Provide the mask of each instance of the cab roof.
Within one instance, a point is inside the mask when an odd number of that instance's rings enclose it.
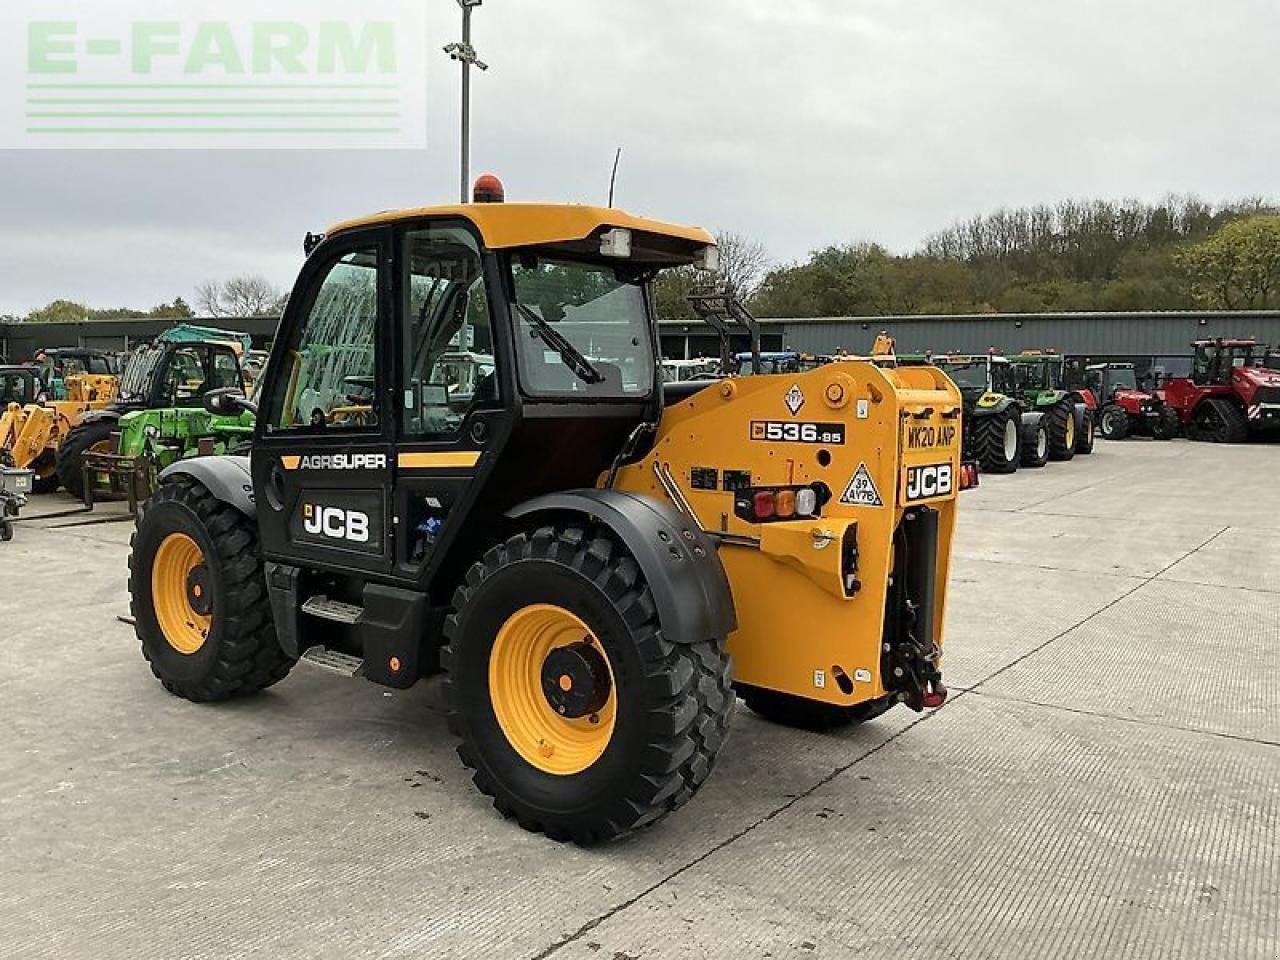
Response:
[[[714,246],[716,242],[713,236],[703,228],[682,226],[632,215],[617,209],[582,205],[539,203],[485,203],[421,207],[387,211],[334,224],[328,231],[329,236],[368,226],[398,223],[431,217],[455,217],[469,220],[480,233],[486,247],[493,249],[505,249],[585,240],[602,229],[619,228],[685,241],[698,246]]]

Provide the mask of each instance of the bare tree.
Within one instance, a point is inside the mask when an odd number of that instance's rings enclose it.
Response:
[[[285,296],[260,275],[244,275],[225,281],[208,281],[199,285],[196,290],[196,303],[201,313],[211,317],[241,317],[264,316],[279,313]]]
[[[717,236],[720,258],[720,269],[721,281],[726,291],[744,302],[749,301],[757,292],[770,265],[768,253],[762,243],[731,231],[722,231]]]

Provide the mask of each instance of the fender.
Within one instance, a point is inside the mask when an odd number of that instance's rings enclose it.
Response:
[[[1041,411],[1033,411],[1021,413],[1021,425],[1022,435],[1024,442],[1035,442],[1037,432],[1046,419],[1046,414]]]
[[[77,426],[97,422],[107,422],[118,423],[122,416],[122,411],[110,408],[105,408],[94,411],[90,411],[81,416],[77,422]]]
[[[1006,412],[1015,402],[1014,398],[1006,395],[999,395],[987,394],[978,403],[974,405],[970,416],[977,418]],[[989,398],[996,398],[994,403],[982,404]]]
[[[621,540],[642,570],[656,605],[665,637],[677,643],[698,643],[713,637],[726,638],[738,625],[729,583],[714,543],[697,525],[691,523],[672,506],[651,498],[616,490],[582,489],[538,497],[517,506],[505,515],[512,520],[525,520],[541,514],[571,514],[594,519],[604,524]]]
[[[164,469],[159,476],[160,483],[177,476],[187,476],[200,482],[219,500],[234,507],[251,520],[257,517],[248,457],[234,456],[207,456],[178,461]]]

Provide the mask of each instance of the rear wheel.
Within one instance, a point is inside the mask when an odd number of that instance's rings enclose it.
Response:
[[[1126,439],[1130,432],[1130,422],[1129,415],[1119,404],[1109,404],[1102,409],[1099,424],[1099,432],[1103,439],[1110,441],[1118,441]]]
[[[1076,408],[1081,414],[1077,425],[1079,433],[1077,441],[1076,451],[1078,455],[1089,455],[1094,451],[1096,430],[1093,412],[1090,408]]]
[[[111,435],[117,427],[113,422],[95,421],[78,425],[70,431],[59,446],[57,451],[56,466],[58,477],[67,491],[79,499],[84,498],[83,454],[87,452],[115,452],[111,443]]]
[[[899,702],[892,696],[851,706],[843,706],[810,700],[806,698],[757,687],[739,686],[738,694],[748,708],[765,719],[778,724],[813,731],[827,731],[872,720],[884,714]]]
[[[1223,443],[1242,443],[1248,438],[1248,423],[1242,411],[1231,402],[1219,397],[1209,397],[1198,408],[1193,420],[1194,430],[1194,439],[1206,442]]]
[[[162,485],[140,513],[129,560],[131,608],[142,650],[156,677],[173,694],[197,702],[222,700],[257,692],[285,678],[295,661],[279,647],[271,615],[255,526],[238,510],[217,500],[203,485],[184,476]]]
[[[1011,407],[1005,411],[981,417],[974,425],[975,449],[981,468],[984,472],[1000,474],[1013,473],[1018,469],[1022,445],[1017,408]]]
[[[472,567],[454,598],[442,661],[451,730],[460,738],[458,753],[479,788],[503,815],[557,840],[588,844],[606,840],[652,822],[685,803],[709,776],[727,732],[735,700],[723,637],[676,645],[665,638],[653,600],[636,562],[605,532],[548,526],[516,536],[490,550]]]
[[[1064,401],[1053,406],[1047,413],[1050,447],[1049,454],[1051,459],[1057,461],[1070,461],[1075,457],[1077,436],[1075,414],[1073,405]]]

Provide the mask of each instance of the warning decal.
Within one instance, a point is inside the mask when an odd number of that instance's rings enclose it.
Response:
[[[859,467],[853,476],[840,499],[841,504],[877,507],[882,507],[884,504],[864,461]]]

